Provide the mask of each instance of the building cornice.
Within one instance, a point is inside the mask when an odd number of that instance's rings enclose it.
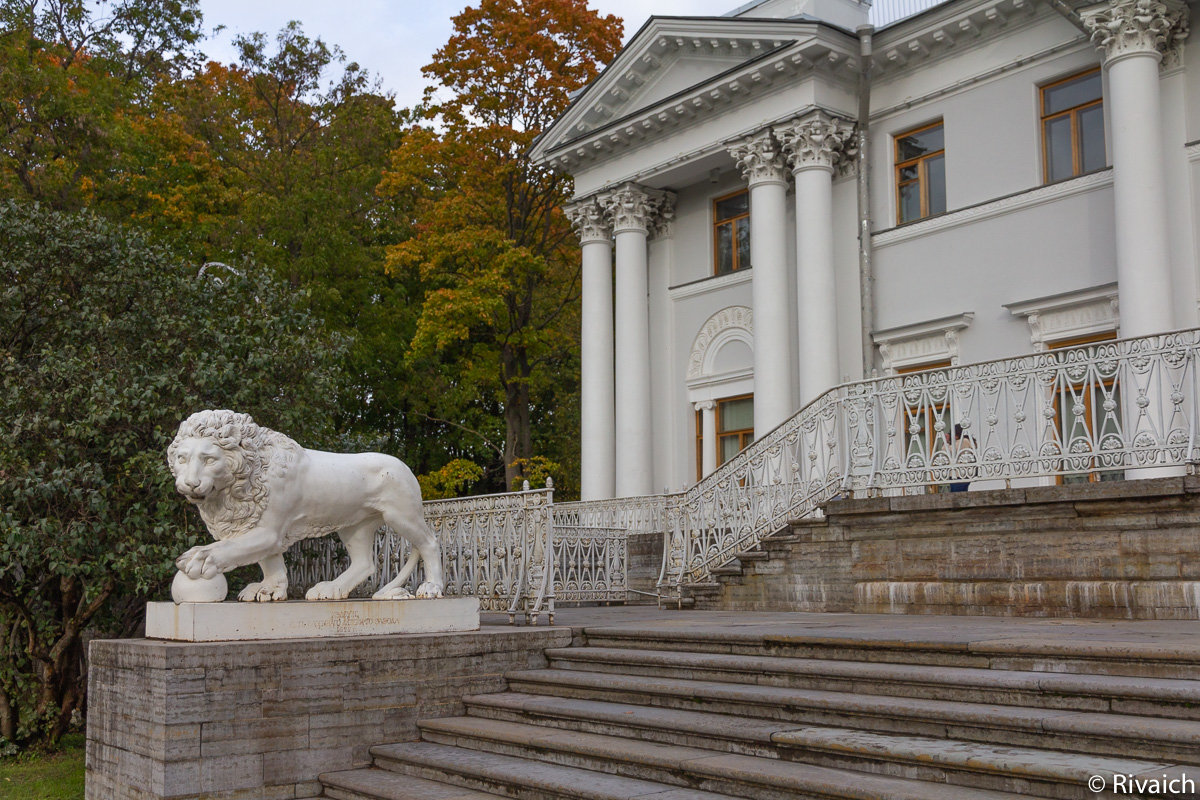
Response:
[[[884,80],[963,49],[962,45],[988,39],[1033,20],[1041,9],[1046,8],[1045,16],[1057,17],[1056,13],[1034,0],[986,0],[974,4],[959,2],[947,3],[883,29],[876,34],[874,68],[878,79]]]
[[[771,90],[779,81],[804,73],[820,74],[830,80],[851,86],[857,74],[856,40],[844,33],[809,22],[791,24],[800,26],[791,38],[770,41],[775,47],[708,79],[621,117],[582,131],[576,129],[588,123],[568,111],[554,126],[563,125],[575,134],[568,139],[550,129],[530,151],[536,161],[570,171],[592,162],[603,160],[636,147],[669,131],[686,127],[705,117],[728,111]],[[700,39],[682,40],[671,45],[693,47]]]
[[[668,296],[673,301],[717,291],[729,287],[751,282],[752,278],[752,269],[746,268],[737,271],[717,276],[710,276],[686,283],[677,285],[668,289]]]
[[[1038,187],[920,221],[889,229],[872,235],[872,247],[880,248],[981,220],[1004,215],[1068,197],[1112,186],[1112,169],[1108,168],[1076,178]]]

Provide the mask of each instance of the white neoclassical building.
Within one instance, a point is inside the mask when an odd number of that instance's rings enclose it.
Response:
[[[583,245],[583,497],[589,499],[654,493],[692,483],[832,386],[860,377],[992,359],[1075,343],[1198,326],[1200,197],[1200,48],[1188,47],[1189,5],[1175,0],[951,0],[939,3],[893,0],[874,9],[853,0],[758,0],[721,17],[653,17],[535,145],[535,158],[575,176],[576,198],[569,210]]]

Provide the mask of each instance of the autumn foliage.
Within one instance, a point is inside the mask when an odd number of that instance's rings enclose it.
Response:
[[[572,194],[568,178],[530,163],[528,146],[618,50],[622,24],[576,0],[483,0],[454,18],[454,34],[424,71],[430,87],[418,109],[398,109],[379,83],[335,48],[293,23],[277,33],[241,36],[233,64],[205,59],[202,19],[195,0],[0,0],[0,238],[4,239],[0,348],[0,412],[9,424],[0,464],[0,749],[58,737],[86,707],[83,638],[132,632],[145,597],[164,594],[170,554],[199,533],[163,471],[160,452],[174,422],[201,405],[235,405],[317,446],[390,451],[411,463],[432,495],[495,491],[550,477],[568,498],[578,471],[578,251],[560,206]],[[219,299],[235,321],[227,329],[204,323],[204,304],[221,285]],[[224,348],[234,366],[198,356],[207,347]],[[104,580],[102,569],[128,569],[129,580]]]

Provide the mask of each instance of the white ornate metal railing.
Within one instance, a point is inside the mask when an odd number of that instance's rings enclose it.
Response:
[[[553,504],[553,489],[426,502],[425,515],[443,545],[448,594],[478,596],[484,609],[524,614],[533,622],[545,611],[553,622],[554,603],[624,600],[629,592],[627,541],[629,534],[662,534],[664,541],[659,598],[680,597],[686,584],[708,581],[710,571],[837,496],[903,492],[989,481],[999,488],[1018,482],[1104,480],[1153,475],[1199,462],[1198,423],[1200,329],[1098,343],[987,362],[849,383],[830,390],[689,489],[677,494]],[[309,542],[292,562],[302,585],[326,579],[340,571],[332,539]],[[377,552],[387,581],[406,555],[404,542],[390,534],[379,537]]]
[[[1200,458],[1197,440],[1199,330],[1190,330],[1139,338],[1109,341],[1007,359],[845,384],[830,390],[687,491],[665,498],[669,531],[660,590],[677,594],[685,584],[706,581],[711,570],[838,495],[891,492],[987,480],[999,487],[1036,479],[1102,480],[1155,475],[1175,467],[1176,472]]]
[[[553,617],[553,552],[551,514],[554,487],[530,491],[527,484],[523,491],[424,502],[425,519],[441,544],[446,596],[478,596],[482,610],[508,612],[511,622],[520,613],[534,622],[544,609]],[[298,585],[308,586],[339,574],[347,566],[346,555],[332,536],[302,542],[289,557],[291,571]],[[363,591],[371,591],[391,580],[407,558],[411,546],[401,537],[385,527],[376,539],[376,562],[379,566],[379,577],[364,584]],[[410,591],[424,580],[420,569],[410,579]]]

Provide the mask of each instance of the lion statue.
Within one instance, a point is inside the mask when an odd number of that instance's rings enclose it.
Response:
[[[349,555],[351,565],[333,580],[321,582],[306,591],[308,600],[342,599],[376,572],[374,541],[376,531],[385,524],[412,544],[413,552],[396,578],[374,594],[375,599],[402,599],[413,596],[403,587],[420,560],[424,562],[425,580],[417,590],[417,597],[441,597],[444,586],[439,544],[424,520],[419,484],[410,469],[396,458],[379,453],[339,454],[305,449],[289,437],[256,424],[249,415],[225,410],[204,410],[191,415],[181,425],[166,454],[178,491],[197,507],[215,543],[191,548],[176,560],[176,567],[191,579],[209,579],[233,569],[257,562],[264,578],[243,588],[238,599],[245,601],[286,600],[288,583],[283,553],[299,540],[337,532]]]

